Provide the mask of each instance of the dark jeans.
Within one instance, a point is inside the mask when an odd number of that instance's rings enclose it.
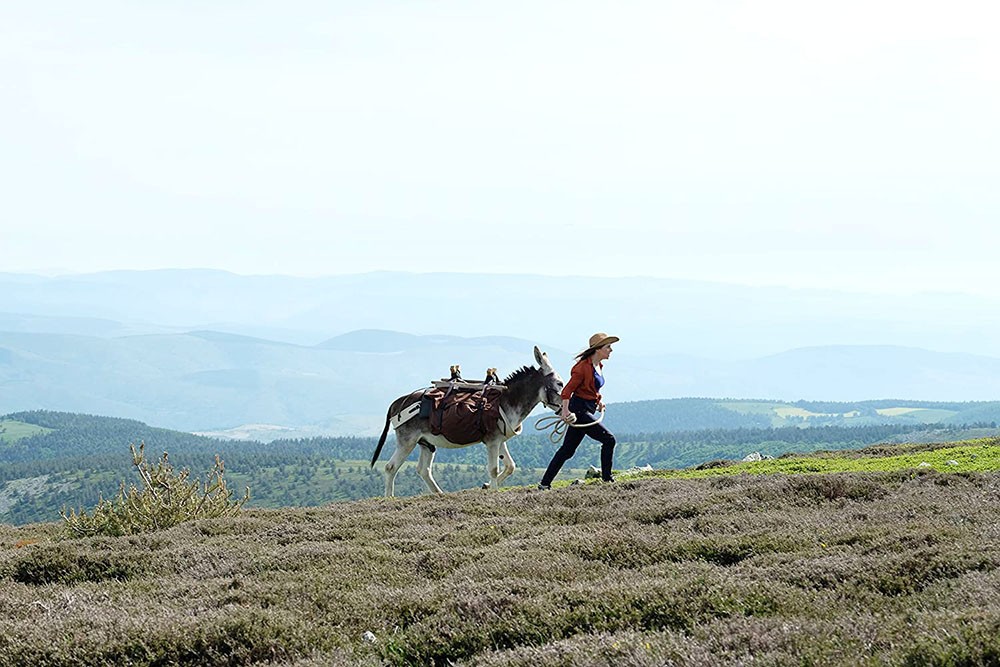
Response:
[[[602,479],[608,480],[612,479],[613,457],[614,447],[616,443],[614,435],[601,424],[594,424],[588,427],[580,428],[572,426],[568,427],[561,446],[554,454],[542,478],[541,483],[546,486],[550,485],[566,461],[574,455],[585,435],[590,437],[602,443],[601,454],[601,471]],[[596,421],[597,406],[596,401],[587,401],[574,396],[570,400],[568,407],[571,412],[576,415],[577,423],[590,423]]]

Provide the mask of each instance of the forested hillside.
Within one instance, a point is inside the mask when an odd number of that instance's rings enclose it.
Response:
[[[202,475],[210,469],[217,454],[224,460],[231,488],[251,487],[250,507],[315,506],[335,501],[378,496],[384,491],[380,464],[373,470],[368,466],[377,441],[373,438],[334,437],[272,441],[268,443],[216,439],[151,427],[138,421],[67,413],[41,411],[10,414],[0,418],[0,522],[19,523],[55,520],[61,507],[90,507],[100,498],[114,496],[122,480],[135,481],[127,444],[145,442],[150,458],[167,451],[173,464],[191,469],[193,475]],[[784,453],[857,448],[890,439],[925,438],[929,432],[940,442],[997,432],[988,428],[972,434],[966,428],[915,424],[879,424],[853,427],[718,428],[712,429],[618,433],[615,467],[683,468],[718,459],[741,459],[752,451],[775,457]],[[479,445],[455,450],[438,450],[434,475],[445,491],[478,488],[486,480],[484,449]],[[557,445],[544,434],[528,428],[509,444],[518,468],[509,485],[535,484]],[[559,479],[570,479],[583,473],[582,467],[598,463],[598,444],[586,441]],[[397,477],[397,495],[421,494],[425,489],[411,466]],[[385,461],[392,451],[392,440],[380,457]]]
[[[20,523],[58,519],[60,507],[92,507],[100,498],[116,495],[121,481],[135,482],[128,443],[146,443],[148,457],[157,457],[165,451],[176,466],[189,468],[194,476],[204,475],[211,467],[217,454],[223,459],[231,488],[252,487],[251,506],[268,507],[317,505],[333,501],[381,495],[383,488],[380,472],[370,470],[367,460],[349,460],[344,454],[367,451],[361,458],[370,459],[375,442],[365,438],[329,438],[314,442],[266,444],[254,441],[225,441],[151,427],[138,421],[65,413],[43,411],[11,414],[0,419],[4,431],[0,432],[0,522]],[[471,471],[467,466],[442,466],[435,471],[439,482],[447,489],[469,488],[482,482],[482,467]],[[410,495],[423,491],[423,482],[413,476],[401,475],[397,482],[397,494]],[[26,425],[46,427],[32,435]],[[16,432],[24,435],[15,438],[8,435]]]
[[[976,423],[993,424],[1000,423],[1000,401],[968,402],[938,402],[889,399],[849,402],[817,401],[800,401],[790,402],[766,400],[691,398],[678,398],[616,403],[609,406],[607,420],[611,428],[631,433],[689,430],[797,426],[864,426],[882,424],[932,424],[959,425]]]

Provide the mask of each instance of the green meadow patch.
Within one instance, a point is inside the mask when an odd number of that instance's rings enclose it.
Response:
[[[923,448],[919,451],[907,452],[905,446],[880,448],[869,456],[864,455],[865,451],[856,452],[818,453],[809,455],[791,456],[752,462],[727,462],[721,461],[691,469],[655,471],[644,475],[667,478],[701,478],[729,475],[812,474],[854,472],[889,472],[902,470],[927,468],[940,472],[963,473],[1000,471],[1000,439],[988,438],[944,445],[934,448]],[[906,453],[893,454],[898,450]]]
[[[891,408],[877,409],[876,412],[881,415],[898,417],[903,415],[914,418],[918,421],[926,423],[936,423],[945,421],[957,414],[957,412],[953,410],[907,407],[900,407],[898,408]]]
[[[14,443],[24,438],[51,433],[53,429],[9,419],[0,419],[0,443]]]

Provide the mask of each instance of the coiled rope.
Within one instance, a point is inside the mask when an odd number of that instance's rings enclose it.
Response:
[[[557,414],[539,418],[535,423],[535,429],[542,431],[549,429],[553,430],[549,436],[550,441],[554,443],[559,443],[562,439],[568,427],[571,426],[575,428],[585,428],[600,423],[603,419],[605,413],[601,410],[597,419],[592,422],[580,424],[576,424],[576,414],[570,413],[570,422],[565,421]]]

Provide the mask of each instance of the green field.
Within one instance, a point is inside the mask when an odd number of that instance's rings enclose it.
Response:
[[[982,440],[951,444],[932,450],[887,456],[845,457],[843,453],[784,457],[756,462],[738,463],[713,468],[659,471],[655,472],[655,476],[671,478],[696,478],[720,475],[749,474],[788,474],[856,472],[886,472],[914,468],[930,468],[939,472],[968,473],[1000,470],[1000,443],[995,437]]]
[[[47,428],[14,420],[4,419],[0,419],[0,443],[14,443],[24,438],[48,433],[53,431]]]
[[[946,421],[958,413],[953,410],[924,408],[898,407],[900,408],[888,408],[876,410],[877,414],[894,417],[904,416],[912,418],[924,423],[936,423]]]
[[[822,452],[800,455],[786,455],[779,458],[753,462],[714,461],[704,465],[682,469],[624,472],[618,478],[633,480],[652,478],[679,479],[698,479],[738,475],[786,475],[885,472],[895,472],[913,469],[919,471],[926,469],[943,473],[1000,472],[1000,439],[995,437],[954,443],[938,443],[927,445],[905,445],[885,446],[856,451]],[[554,486],[567,486],[570,481],[560,481]]]
[[[909,405],[905,402],[887,407],[874,407],[887,402],[829,403],[824,404],[825,410],[810,409],[801,405],[775,401],[720,401],[716,404],[722,408],[743,415],[769,418],[771,427],[779,427],[789,425],[803,425],[808,423],[845,425],[853,423],[868,423],[880,419],[889,419],[912,423],[932,424],[937,423],[950,423],[959,418],[961,410],[948,407]]]
[[[786,407],[786,404],[777,402],[765,402],[737,401],[727,402],[723,401],[718,403],[719,406],[737,413],[746,414],[755,414],[772,415],[779,408]]]

